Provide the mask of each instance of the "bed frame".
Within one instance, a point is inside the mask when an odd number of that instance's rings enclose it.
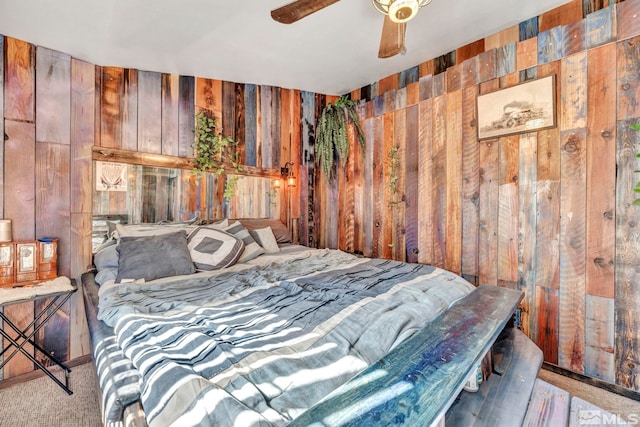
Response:
[[[429,426],[444,425],[446,415],[447,425],[486,425],[500,425],[500,416],[512,426],[517,419],[523,420],[536,376],[542,362],[542,352],[517,329],[506,328],[523,296],[522,292],[494,286],[482,285],[460,300],[425,328],[417,332],[387,355],[342,386],[290,423],[291,427],[306,426],[322,420],[323,425],[383,425],[400,424]],[[93,271],[82,275],[82,285],[88,322],[94,350],[110,329],[96,317],[98,294]],[[491,384],[477,393],[461,392],[472,369],[479,365],[493,346],[495,352]],[[139,401],[121,402],[124,409],[123,417],[125,426],[145,426],[144,413]],[[523,382],[523,375],[505,367],[518,363],[529,370],[529,386]],[[492,408],[504,401],[510,402],[505,414],[496,416]],[[479,411],[492,414],[485,422]],[[520,403],[512,404],[514,395]]]

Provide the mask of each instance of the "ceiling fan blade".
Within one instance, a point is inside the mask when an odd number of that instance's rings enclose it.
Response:
[[[272,18],[276,21],[285,24],[291,24],[309,15],[333,4],[340,0],[297,0],[279,8],[272,10],[271,13]]]
[[[394,56],[403,51],[405,42],[406,27],[406,23],[395,23],[386,15],[384,19],[378,58],[388,58]]]

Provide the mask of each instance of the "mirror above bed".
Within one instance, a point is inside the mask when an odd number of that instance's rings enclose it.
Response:
[[[275,179],[269,176],[239,175],[227,174],[217,175],[210,173],[193,174],[192,169],[163,167],[95,160],[94,167],[92,245],[94,249],[102,242],[107,230],[107,221],[130,224],[192,222],[214,220],[224,218],[262,218],[281,219],[281,190],[274,187]],[[235,182],[232,194],[225,197],[225,183],[228,179]]]

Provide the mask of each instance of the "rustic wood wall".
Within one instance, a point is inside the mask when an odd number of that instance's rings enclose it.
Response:
[[[193,115],[200,107],[214,111],[226,133],[241,142],[239,149],[244,165],[273,169],[293,160],[297,185],[281,207],[300,220],[300,241],[311,246],[335,247],[367,255],[431,263],[459,272],[474,283],[491,283],[525,290],[526,298],[522,308],[523,329],[542,347],[549,362],[636,390],[640,388],[638,356],[639,318],[637,209],[630,206],[639,136],[627,127],[640,117],[638,109],[640,56],[638,46],[640,0],[612,1],[579,0],[357,90],[350,95],[358,100],[368,142],[364,151],[352,143],[353,155],[333,186],[328,186],[314,166],[314,124],[318,113],[336,97],[296,90],[94,65],[8,37],[0,37],[4,53],[0,61],[4,141],[0,140],[4,173],[0,175],[0,213],[13,221],[16,240],[54,235],[60,238],[59,273],[78,278],[90,260],[92,201],[92,146],[188,158],[192,155]],[[550,74],[558,76],[558,128],[478,143],[475,126],[475,98],[480,94]],[[90,353],[81,297],[75,296],[59,317],[38,338],[65,360]],[[5,379],[34,369],[26,358],[16,358],[3,369]],[[34,305],[25,304],[5,309],[24,323],[33,318]],[[397,186],[387,186],[394,161]],[[387,156],[396,147],[395,158]]]
[[[361,116],[367,137],[366,153],[361,153],[352,138],[350,162],[333,187],[320,180],[314,190],[320,197],[316,218],[319,244],[375,256],[428,263],[457,272],[476,284],[485,283],[523,290],[526,295],[521,307],[522,329],[542,348],[547,362],[635,390],[640,390],[640,259],[639,208],[631,206],[633,185],[640,177],[632,172],[640,166],[635,156],[640,138],[628,125],[640,121],[640,0],[629,0],[616,4],[575,1],[455,51],[352,92],[351,98],[360,100]],[[557,128],[481,141],[476,136],[476,99],[478,95],[548,75],[557,76]],[[391,149],[396,150],[396,189],[389,186],[392,169]]]
[[[194,114],[202,109],[212,111],[224,135],[230,136],[238,142],[236,149],[246,174],[261,175],[260,171],[271,171],[266,175],[273,176],[287,162],[293,162],[293,172],[299,182],[295,187],[282,186],[280,192],[279,214],[272,217],[283,219],[303,217],[312,219],[313,213],[306,202],[300,202],[300,191],[305,188],[306,169],[313,171],[313,159],[308,150],[302,151],[301,131],[313,136],[316,113],[314,102],[303,104],[304,99],[316,100],[315,94],[298,90],[263,85],[245,84],[198,77],[179,76],[114,67],[96,67],[96,86],[98,95],[96,101],[96,122],[101,129],[96,131],[95,146],[185,158],[193,158]],[[207,217],[220,218],[234,210],[223,203],[224,179],[217,179],[213,185],[215,194],[211,206],[206,207]],[[304,242],[308,242],[307,234],[303,233]]]
[[[263,206],[260,210],[279,209],[276,218],[304,218],[305,223],[313,222],[313,206],[307,202],[307,183],[313,180],[313,130],[316,114],[324,105],[324,97],[312,93],[276,87],[237,83],[114,67],[98,66],[74,59],[65,54],[9,37],[0,36],[0,101],[0,110],[5,138],[0,141],[0,158],[4,173],[0,173],[0,215],[13,221],[13,240],[26,240],[48,236],[59,238],[58,274],[78,279],[91,261],[91,236],[93,208],[93,159],[97,154],[102,161],[115,157],[153,160],[151,166],[184,166],[193,155],[194,114],[201,109],[212,110],[226,134],[237,139],[241,162],[252,175],[274,175],[287,162],[294,162],[293,170],[298,182],[294,188],[283,186],[276,206]],[[64,361],[91,354],[81,292],[77,293],[58,315],[38,335],[37,340]],[[17,355],[0,371],[0,379],[6,379],[33,371],[33,364],[25,356]],[[5,307],[6,313],[20,325],[27,325],[34,317],[34,305],[30,303]],[[216,182],[214,202],[206,208],[215,217],[222,217],[224,181],[220,179]],[[227,210],[230,214],[247,213],[231,206]],[[303,233],[304,242],[314,245],[307,232]],[[247,192],[252,189],[240,182],[241,191]],[[124,201],[112,200],[116,206]]]
[[[86,254],[90,247],[91,207],[91,149],[94,133],[94,66],[71,58],[70,56],[8,37],[2,39],[4,56],[0,62],[5,81],[0,90],[4,92],[3,115],[4,134],[3,185],[2,197],[3,217],[12,219],[14,240],[29,240],[47,236],[58,237],[58,274],[77,277],[87,264]],[[53,351],[58,358],[65,360],[89,354],[87,331],[81,294],[75,294],[66,306],[37,334],[36,341]],[[2,377],[7,378],[32,371],[34,366],[25,356],[17,355],[3,368]],[[22,326],[30,323],[34,315],[34,302],[6,307],[5,312]]]

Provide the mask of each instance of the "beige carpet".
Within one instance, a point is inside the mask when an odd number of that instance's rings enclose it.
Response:
[[[0,390],[0,427],[98,427],[102,425],[100,411],[99,394],[95,369],[92,362],[72,369],[70,380],[70,387],[75,393],[69,396],[46,376]],[[631,414],[640,414],[640,402],[632,400],[545,370],[541,370],[539,376],[543,380],[566,390],[573,396],[577,396],[625,419]],[[56,371],[58,378],[63,378],[62,371]]]
[[[74,393],[70,396],[46,376],[0,390],[0,427],[98,427],[102,426],[100,411],[99,392],[95,368],[91,362],[71,369],[69,387]],[[64,374],[57,368],[54,372],[58,378],[64,381]]]

